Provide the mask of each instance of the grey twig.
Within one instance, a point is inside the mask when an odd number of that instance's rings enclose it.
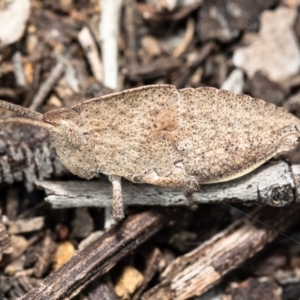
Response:
[[[294,225],[299,223],[299,217],[300,205],[279,209],[267,207],[260,207],[251,214],[250,218],[247,216],[237,221],[226,229],[214,236],[192,251],[184,255],[179,257],[167,267],[163,274],[161,283],[156,286],[143,295],[142,300],[166,298],[161,295],[172,295],[172,299],[184,300],[196,296],[200,296],[221,281],[226,274],[242,265],[246,261],[260,251],[276,238],[281,233],[285,232]]]
[[[103,73],[101,60],[97,49],[96,42],[95,42],[89,29],[86,25],[78,34],[78,39],[84,51],[94,76],[97,81],[102,82],[102,73]]]
[[[45,82],[40,86],[40,88],[34,98],[29,108],[33,110],[36,110],[43,102],[48,93],[50,92],[55,84],[62,75],[65,69],[65,64],[61,61],[59,61],[52,70]]]
[[[118,38],[119,32],[120,16],[122,1],[118,0],[110,1],[112,0],[99,0],[101,8],[101,18],[99,26],[103,66],[103,84],[108,87],[113,89],[117,89],[118,77]]]
[[[16,80],[18,86],[20,86],[24,87],[26,84],[25,76],[24,71],[23,65],[22,63],[22,59],[20,51],[15,51],[12,57],[12,61],[14,66],[14,72]]]
[[[194,201],[197,203],[214,203],[226,201],[229,202],[258,203],[274,206],[285,206],[297,200],[294,195],[294,189],[300,189],[300,166],[294,166],[291,168],[285,161],[277,161],[265,165],[250,174],[236,180],[220,184],[208,185],[201,185],[199,192],[194,194]],[[110,182],[96,181],[71,181],[67,182],[37,181],[36,183],[45,189],[47,194],[46,200],[55,208],[80,207],[85,206],[110,207],[112,198],[112,188]],[[133,184],[129,182],[122,183],[123,191],[123,197],[125,205],[158,205],[162,206],[189,205],[183,190],[140,184]]]

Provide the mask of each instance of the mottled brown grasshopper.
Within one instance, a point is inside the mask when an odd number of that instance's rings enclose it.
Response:
[[[178,90],[173,85],[151,85],[124,91],[85,101],[68,109],[64,108],[50,111],[44,115],[0,100],[0,107],[16,112],[26,118],[10,118],[1,120],[1,123],[22,123],[41,127],[48,131],[61,161],[71,172],[83,178],[90,179],[100,173],[108,174],[113,186],[113,214],[116,219],[124,218],[121,184],[122,177],[136,183],[147,183],[156,185],[183,188],[191,193],[197,190],[199,185],[226,181],[240,177],[250,172],[274,156],[285,153],[296,148],[300,135],[300,120],[283,109],[258,99],[212,88],[189,88]]]

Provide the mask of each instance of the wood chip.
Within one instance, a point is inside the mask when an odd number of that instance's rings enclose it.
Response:
[[[115,290],[116,294],[123,300],[129,300],[131,295],[142,285],[144,279],[142,274],[135,268],[131,266],[126,266],[123,270],[117,282],[116,281]]]

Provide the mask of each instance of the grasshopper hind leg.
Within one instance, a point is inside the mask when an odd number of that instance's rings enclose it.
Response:
[[[166,176],[159,176],[156,171],[153,170],[147,174],[140,176],[139,176],[138,182],[136,178],[130,179],[134,182],[148,183],[149,184],[160,186],[179,188],[194,192],[198,190],[198,183],[196,179],[188,177],[186,175],[178,173],[171,173],[170,175]]]
[[[298,146],[300,137],[300,133],[298,128],[294,125],[290,125],[283,128],[277,132],[277,134],[280,140],[279,141],[279,146],[276,154],[279,155],[283,154],[295,149]]]
[[[184,174],[180,172],[172,173],[168,176],[159,176],[154,170],[149,173],[145,175],[141,178],[139,178],[139,181],[159,186],[161,186],[179,188],[186,190],[185,196],[186,196],[189,202],[192,209],[196,209],[198,205],[194,203],[193,194],[193,193],[198,191],[199,189],[199,184],[197,180],[193,178],[189,177],[188,177]],[[135,180],[131,180],[135,182],[137,181]]]

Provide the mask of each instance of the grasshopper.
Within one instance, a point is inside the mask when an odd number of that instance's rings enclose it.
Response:
[[[231,92],[208,87],[192,89],[188,88],[177,90],[175,86],[162,84],[135,88],[84,101],[70,108],[63,108],[50,111],[43,115],[37,112],[0,100],[0,107],[13,111],[24,117],[1,119],[0,123],[21,123],[40,127],[47,130],[54,145],[58,156],[66,168],[73,173],[85,179],[90,179],[101,173],[108,175],[113,187],[113,196],[112,209],[114,218],[120,221],[124,216],[121,181],[122,177],[135,183],[145,183],[162,186],[182,188],[187,191],[191,199],[193,192],[197,191],[202,184],[210,184],[232,180],[247,174],[273,157],[283,154],[296,148],[300,137],[300,120],[285,110],[265,101],[244,95],[238,95]]]

